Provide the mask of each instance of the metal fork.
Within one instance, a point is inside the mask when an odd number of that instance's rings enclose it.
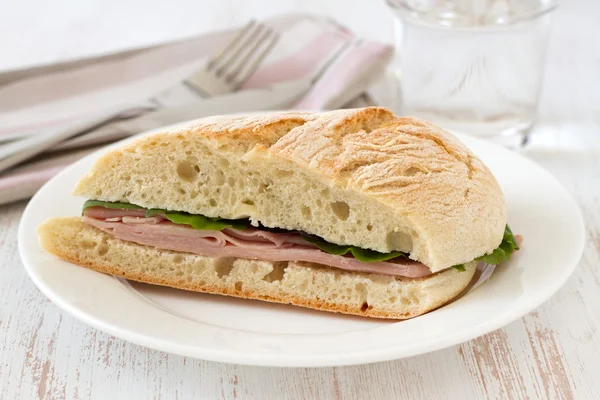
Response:
[[[241,29],[229,43],[206,63],[203,68],[193,73],[190,77],[140,104],[137,103],[128,108],[139,108],[151,111],[160,108],[182,106],[190,102],[197,101],[201,98],[212,97],[232,92],[238,89],[247,81],[273,49],[279,38],[279,34],[271,29],[255,21],[251,20],[245,27]],[[118,109],[108,110],[66,127],[62,127],[42,134],[33,134],[25,138],[0,146],[0,172],[16,165],[55,146],[56,144],[114,121],[125,118],[126,112],[122,106]]]
[[[279,39],[279,35],[270,28],[251,20],[222,51],[209,60],[205,68],[199,71],[185,81],[186,84],[211,96],[215,96],[237,90],[249,79],[273,48]]]
[[[163,106],[180,106],[192,101],[198,97],[212,97],[236,91],[249,79],[271,51],[279,39],[279,33],[252,19],[245,27],[241,29],[229,43],[206,63],[204,67],[194,73],[180,84],[166,90],[153,97],[150,102]]]

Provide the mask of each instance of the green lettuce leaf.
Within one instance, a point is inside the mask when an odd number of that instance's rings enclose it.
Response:
[[[499,247],[495,249],[492,253],[484,255],[476,259],[478,261],[482,261],[491,264],[499,264],[504,261],[508,261],[514,251],[519,250],[519,247],[515,238],[509,226],[506,225],[504,234],[503,239]]]
[[[227,228],[231,228],[241,230],[247,229],[250,225],[250,221],[247,219],[241,219],[235,220],[216,218],[207,217],[200,215],[196,215],[183,212],[176,212],[158,209],[148,209],[145,214],[146,217],[150,217],[156,215],[162,215],[173,223],[177,224],[188,225],[195,229],[206,230],[217,230],[219,231]]]
[[[331,243],[312,235],[302,234],[302,237],[309,242],[314,244],[321,250],[327,253],[337,255],[345,255],[349,252],[358,260],[363,262],[386,261],[394,258],[401,257],[408,258],[406,253],[398,251],[387,253],[382,253],[375,251],[352,246],[344,246]]]
[[[95,200],[87,200],[83,206],[82,212],[91,207],[96,207],[96,206],[113,209],[138,209],[140,210],[145,208],[133,204],[120,202],[110,202]]]

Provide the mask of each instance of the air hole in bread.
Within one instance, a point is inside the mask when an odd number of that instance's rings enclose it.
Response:
[[[295,173],[293,171],[287,170],[283,170],[280,169],[276,170],[275,176],[281,178],[286,178],[291,176]]]
[[[97,253],[99,256],[103,256],[107,253],[109,249],[108,245],[104,244],[101,244],[97,246]]]
[[[260,193],[264,193],[270,190],[271,188],[272,182],[270,181],[266,181],[262,183],[259,186],[258,192]]]
[[[123,175],[121,178],[121,180],[128,181],[132,178],[128,175]]]
[[[177,190],[180,194],[185,195],[186,192],[185,191],[182,187],[178,187]]]
[[[210,206],[215,207],[217,205],[217,201],[214,199],[210,199],[209,202]]]
[[[198,195],[198,192],[196,190],[192,190],[189,195],[191,199],[195,199]],[[160,195],[161,193],[161,191],[157,191],[157,195]]]
[[[357,293],[360,297],[361,301],[366,304],[367,302],[368,295],[368,291],[366,285],[363,283],[358,283],[355,285],[355,289]],[[367,306],[368,308],[368,303]]]
[[[233,177],[229,177],[227,181],[229,186],[234,187],[235,185],[235,179]]]
[[[214,267],[218,277],[220,278],[224,276],[228,276],[232,269],[234,265],[235,258],[227,257],[220,257],[222,258],[217,258],[214,263]]]
[[[289,263],[287,262],[277,262],[273,263],[273,270],[268,274],[263,277],[263,280],[270,283],[276,281],[281,281],[283,278]]]
[[[180,161],[178,165],[176,170],[179,177],[181,179],[188,182],[193,182],[197,178],[198,172],[195,170],[194,165],[189,159],[185,159],[187,160]]]
[[[229,198],[231,194],[231,189],[230,191],[229,187],[223,187],[222,194],[223,197],[228,198]]]
[[[412,239],[410,235],[400,232],[389,232],[386,237],[386,244],[390,250],[397,250],[405,252],[410,252],[412,249]]]
[[[306,220],[311,220],[312,218],[312,213],[310,207],[306,206],[304,206],[301,208],[301,212],[303,216]]]
[[[225,179],[224,175],[222,171],[216,171],[215,176],[215,183],[218,185],[223,185],[225,181]]]
[[[80,242],[81,247],[82,247],[85,249],[90,249],[95,247],[96,245],[97,244],[88,240],[84,240]]]
[[[183,262],[183,256],[178,254],[174,256],[172,261],[174,262],[172,263],[178,264],[182,262]]]
[[[408,294],[408,297],[410,304],[418,304],[419,301],[415,291],[414,290],[410,290]]]
[[[144,199],[148,198],[147,197],[147,196],[144,192],[142,195],[141,193],[141,198]]]
[[[241,292],[243,288],[243,283],[241,281],[237,281],[235,284],[235,290],[239,292]]]
[[[224,158],[220,158],[219,161],[218,161],[221,166],[224,167],[224,168],[229,166],[230,164],[230,162],[226,159]]]
[[[249,199],[245,199],[241,201],[243,202],[241,203],[248,205],[253,205],[255,204],[254,201],[253,201]]]
[[[364,312],[368,310],[369,308],[369,306],[367,302],[366,301],[362,303],[361,307],[361,311]]]
[[[413,176],[421,172],[421,171],[419,168],[415,167],[410,167],[404,171],[403,175],[408,176]]]
[[[97,196],[101,196],[102,194],[102,190],[98,189],[98,191],[97,189],[95,193],[96,195]]]
[[[333,212],[340,220],[344,221],[348,219],[350,209],[349,208],[348,204],[344,202],[334,202],[332,203],[331,204],[331,208]]]

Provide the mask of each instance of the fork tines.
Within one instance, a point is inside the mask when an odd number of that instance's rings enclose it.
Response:
[[[272,29],[252,19],[234,38],[222,51],[207,63],[206,68],[219,78],[223,79],[236,88],[242,85],[258,67],[274,46],[279,38],[279,34]]]

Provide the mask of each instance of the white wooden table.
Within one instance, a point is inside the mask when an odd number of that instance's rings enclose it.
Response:
[[[583,212],[587,226],[586,248],[580,265],[564,287],[548,302],[524,318],[483,337],[445,350],[413,358],[364,366],[315,369],[260,368],[221,364],[172,355],[134,345],[94,330],[61,311],[39,292],[25,273],[17,253],[17,228],[25,202],[0,207],[0,399],[59,399],[63,398],[128,399],[249,398],[264,399],[307,398],[498,398],[565,398],[600,399],[600,31],[598,2],[567,1],[556,15],[540,112],[541,121],[525,154],[551,171],[575,197]],[[391,36],[383,2],[355,2],[353,7],[342,7],[342,0],[309,7],[300,1],[253,1],[250,7],[241,2],[222,1],[218,7],[211,5],[212,18],[206,17],[207,5],[197,1],[166,9],[157,2],[125,2],[117,7],[101,1],[58,2],[46,3],[29,1],[13,2],[11,12],[0,12],[0,39],[12,34],[10,44],[2,42],[3,55],[0,59],[0,70],[41,62],[48,62],[115,49],[160,41],[243,21],[250,16],[261,16],[295,8],[330,13],[364,34],[386,40]],[[203,24],[191,24],[194,13]],[[90,23],[103,29],[100,33],[88,27]],[[121,19],[102,20],[104,16]]]

